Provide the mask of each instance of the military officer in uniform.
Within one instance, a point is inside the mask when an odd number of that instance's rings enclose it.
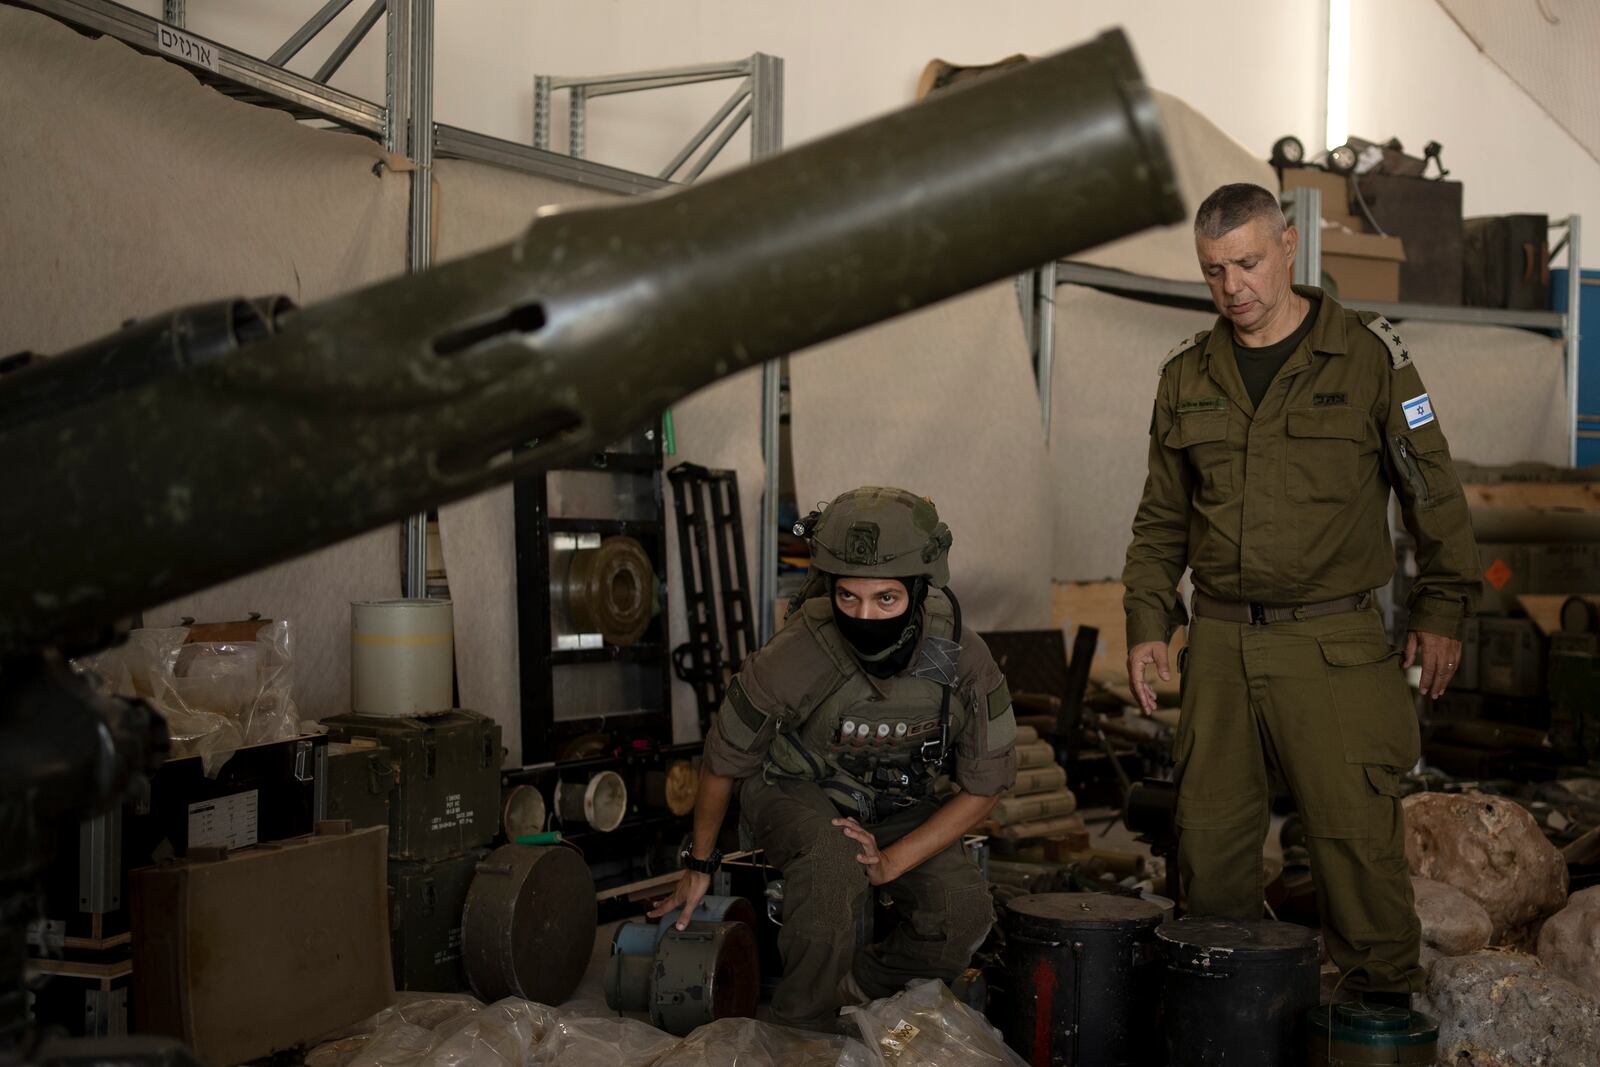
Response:
[[[1199,261],[1221,316],[1214,327],[1180,343],[1162,365],[1151,426],[1148,475],[1124,571],[1130,683],[1147,713],[1156,705],[1145,669],[1170,677],[1166,642],[1187,617],[1175,586],[1191,567],[1195,592],[1181,672],[1182,710],[1175,746],[1180,867],[1192,914],[1259,919],[1263,900],[1262,846],[1269,819],[1269,778],[1288,786],[1304,822],[1327,946],[1348,985],[1376,1000],[1403,1002],[1420,986],[1420,935],[1406,863],[1399,776],[1419,759],[1419,732],[1402,668],[1421,663],[1421,690],[1437,697],[1449,683],[1460,657],[1459,628],[1479,593],[1479,564],[1466,507],[1439,419],[1409,351],[1394,327],[1376,313],[1351,311],[1318,288],[1290,284],[1297,234],[1286,225],[1275,195],[1254,185],[1227,185],[1214,192],[1197,211],[1195,230]],[[1391,579],[1395,560],[1386,516],[1391,489],[1415,542],[1419,575],[1409,597],[1404,652],[1392,648],[1372,593]]]
[[[705,893],[720,856],[714,848],[733,789],[738,788],[742,822],[785,879],[784,912],[779,938],[785,973],[772,1002],[773,1022],[831,1031],[840,1004],[891,995],[919,976],[952,979],[963,971],[993,922],[988,886],[960,843],[961,835],[986,817],[1015,776],[1015,722],[1006,683],[982,641],[962,625],[958,602],[947,590],[951,533],[929,501],[901,489],[868,487],[846,492],[813,518],[810,536],[813,568],[821,594],[804,600],[770,642],[748,659],[732,683],[706,738],[691,850],[674,893],[650,913],[655,918],[680,905],[687,916]],[[888,893],[902,919],[884,943],[856,951],[857,919],[875,886]]]

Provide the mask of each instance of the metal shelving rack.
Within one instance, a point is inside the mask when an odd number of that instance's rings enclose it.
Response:
[[[1514,327],[1551,333],[1564,339],[1568,414],[1569,462],[1575,464],[1578,427],[1578,379],[1580,336],[1578,280],[1579,270],[1568,270],[1569,299],[1567,311],[1503,309],[1464,306],[1355,301],[1350,306],[1377,312],[1395,321],[1411,320]],[[1203,282],[1186,282],[1145,276],[1064,260],[1055,266],[1055,284],[1074,284],[1141,299],[1150,299],[1214,310],[1208,290]],[[1286,212],[1301,236],[1295,267],[1296,279],[1321,279],[1320,219],[1321,191],[1308,188],[1284,193]],[[1552,256],[1565,248],[1569,264],[1581,263],[1581,218],[1575,215],[1552,222],[1551,227],[1565,232],[1552,250]],[[1053,355],[1048,335],[1040,335],[1035,351],[1040,373],[1040,388],[1048,399],[1049,365]]]
[[[759,52],[744,59],[730,62],[595,76],[536,76],[534,86],[534,142],[537,149],[549,149],[555,92],[566,91],[569,96],[569,154],[580,161],[587,151],[588,102],[600,97],[718,81],[737,81],[734,91],[654,178],[659,182],[696,180],[745,124],[751,125],[750,158],[759,159],[781,152],[783,137],[783,59]],[[755,581],[757,644],[764,644],[774,630],[773,605],[777,596],[780,447],[780,413],[783,372],[780,359],[763,364],[760,427],[764,474]]]

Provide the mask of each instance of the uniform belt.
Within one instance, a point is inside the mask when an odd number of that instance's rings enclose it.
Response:
[[[1356,594],[1332,600],[1298,605],[1274,606],[1253,602],[1221,600],[1196,590],[1192,599],[1193,613],[1197,616],[1235,623],[1257,625],[1292,621],[1360,610],[1368,600],[1370,594]]]

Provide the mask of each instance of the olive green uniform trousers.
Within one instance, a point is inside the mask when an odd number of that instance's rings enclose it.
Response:
[[[832,1032],[840,1003],[837,984],[850,972],[873,999],[892,995],[916,978],[955,979],[965,968],[992,925],[993,911],[987,884],[959,841],[883,887],[901,920],[885,942],[857,951],[857,918],[872,901],[865,866],[856,860],[862,848],[831,823],[842,815],[815,783],[785,780],[768,783],[759,775],[746,779],[740,792],[741,818],[770,863],[782,871],[785,884],[782,924],[777,938],[785,972],[772,1000],[772,1022]],[[936,805],[923,802],[869,826],[881,849],[908,833],[930,817]]]
[[[1263,915],[1263,844],[1269,821],[1269,780],[1275,776],[1290,790],[1304,822],[1326,947],[1353,990],[1420,990],[1420,933],[1405,854],[1399,776],[1419,758],[1418,727],[1409,690],[1376,610],[1361,611],[1257,626],[1196,617],[1191,624],[1182,669],[1182,711],[1176,743],[1180,867],[1191,915],[1247,919]]]

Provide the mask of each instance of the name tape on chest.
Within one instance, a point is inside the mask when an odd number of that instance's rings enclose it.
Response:
[[[1414,430],[1429,423],[1433,422],[1435,418],[1428,393],[1423,393],[1404,402],[1403,408],[1407,422],[1409,428]]]

